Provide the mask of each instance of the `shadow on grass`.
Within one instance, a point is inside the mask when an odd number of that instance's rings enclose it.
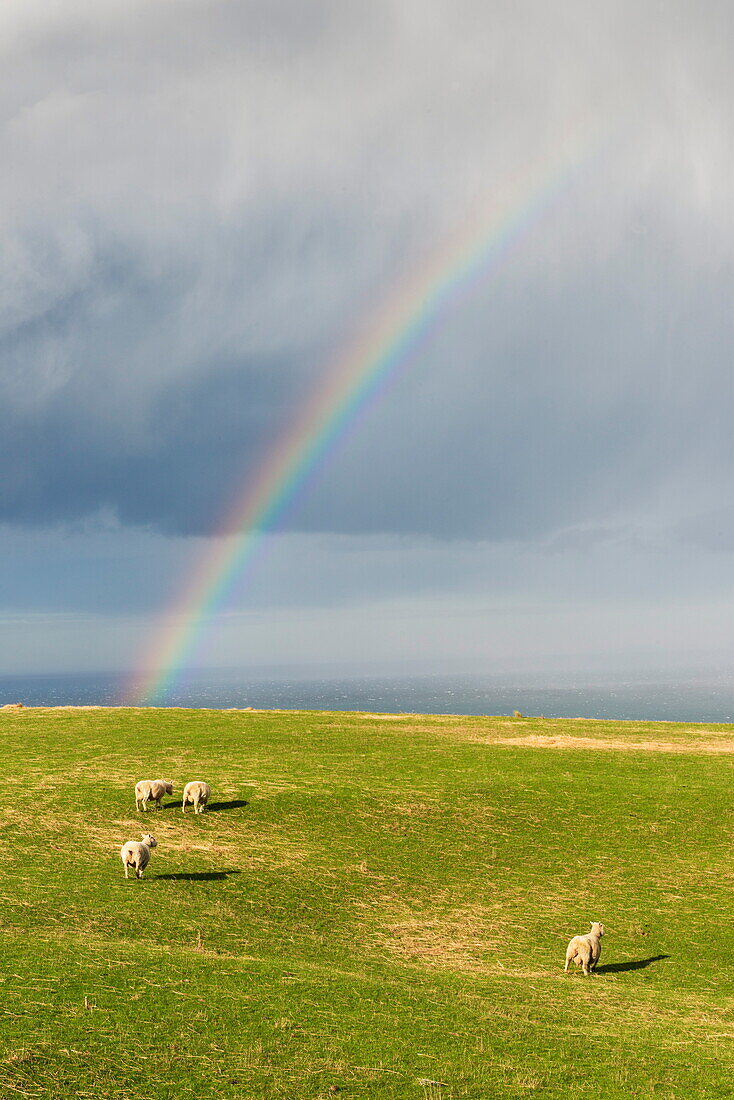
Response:
[[[207,804],[205,813],[215,812],[246,807],[249,804],[247,800],[232,800],[228,801],[212,802]],[[176,809],[181,810],[181,799],[162,804],[162,810]],[[187,813],[193,814],[192,806],[190,802],[187,807]]]
[[[606,973],[617,973],[631,971],[645,968],[653,963],[670,958],[670,955],[663,954],[656,956],[639,960],[632,960],[625,962],[607,964],[598,966],[595,972],[599,974]]]
[[[243,873],[239,870],[228,870],[226,871],[194,872],[183,872],[163,874],[156,875],[156,878],[160,880],[185,881],[219,881],[227,879],[229,876]]]

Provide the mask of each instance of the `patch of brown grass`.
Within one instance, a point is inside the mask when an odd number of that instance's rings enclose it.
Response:
[[[717,742],[701,741],[659,741],[655,740],[637,741],[561,735],[528,735],[520,737],[509,738],[473,739],[479,741],[499,745],[524,748],[571,749],[592,749],[606,751],[685,753],[730,754],[734,753],[734,739],[722,740]]]
[[[157,839],[158,845],[153,854],[157,871],[163,871],[167,855],[194,855],[198,858],[204,857],[207,863],[220,864],[224,859],[229,863],[239,862],[242,868],[254,865],[298,866],[307,863],[311,856],[309,852],[276,834],[264,836],[248,835],[234,840],[224,839],[220,834],[214,839],[191,834],[182,816],[181,822],[164,819],[164,815],[151,813],[136,819],[119,819],[97,825],[88,842],[108,853],[117,851],[126,840],[138,838],[149,830]]]
[[[381,713],[361,712],[358,717],[372,720],[385,721],[403,721],[415,717],[415,714],[401,713]]]
[[[488,969],[485,957],[487,951],[497,947],[501,942],[504,923],[498,919],[497,910],[478,905],[465,905],[445,912],[407,916],[388,925],[380,939],[380,946],[402,957],[421,962],[429,968],[468,971],[484,971]]]

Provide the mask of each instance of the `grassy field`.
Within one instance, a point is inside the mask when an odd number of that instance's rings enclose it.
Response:
[[[734,1074],[733,727],[324,713],[105,709],[0,711],[3,753],[0,1097],[189,1098],[456,1098],[527,1097],[732,1097]],[[174,798],[158,813],[136,816],[133,789],[137,778],[172,777],[177,793],[188,779],[206,778],[214,789],[209,813],[183,816]],[[607,929],[598,975],[563,974],[565,944],[596,919]],[[143,881],[125,881],[118,848],[146,827],[159,841]]]

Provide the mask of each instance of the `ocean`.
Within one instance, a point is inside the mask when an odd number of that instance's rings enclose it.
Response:
[[[228,670],[207,670],[188,673],[182,685],[169,691],[159,705],[193,708],[225,708],[290,709],[511,716],[518,709],[523,715],[568,718],[702,722],[729,722],[734,720],[734,675],[725,672],[626,676],[571,675],[553,676],[448,675],[316,677],[302,673],[257,673]],[[0,677],[0,705],[20,702],[29,706],[99,705],[115,706],[121,703],[125,677],[109,673]]]

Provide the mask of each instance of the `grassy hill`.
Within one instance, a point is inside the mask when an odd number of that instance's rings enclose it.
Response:
[[[1,917],[0,1097],[68,1098],[377,1098],[606,1097],[731,1097],[734,1077],[733,736],[732,727],[324,713],[98,709],[0,711],[3,763]],[[206,778],[214,789],[209,813],[183,816],[177,799],[141,821],[132,797],[135,779],[172,777],[178,794],[187,779]],[[596,919],[608,929],[597,976],[563,975],[564,945]],[[124,879],[118,848],[146,827],[159,841],[143,882]]]

